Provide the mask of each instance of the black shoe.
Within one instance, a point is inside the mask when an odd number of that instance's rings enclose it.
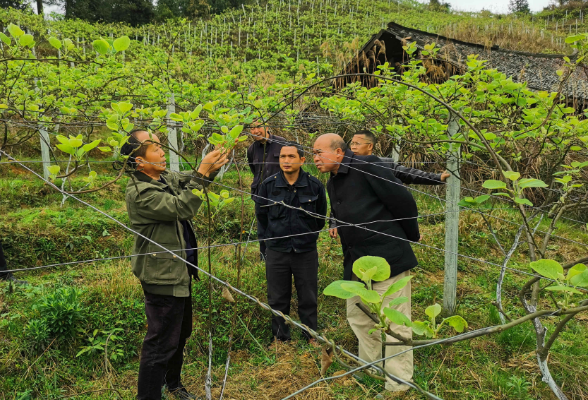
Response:
[[[4,274],[0,275],[0,280],[4,280],[10,282],[14,283],[12,284],[23,285],[28,285],[28,282],[23,280],[17,280],[12,273],[7,273],[9,274]]]
[[[192,394],[188,392],[186,388],[184,387],[179,387],[181,388],[173,389],[169,389],[170,394],[175,398],[177,399],[184,400],[194,400],[194,399],[198,400],[201,399]]]

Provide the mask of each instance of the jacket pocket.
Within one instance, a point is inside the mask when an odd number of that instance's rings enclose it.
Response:
[[[275,196],[274,195],[270,195],[267,206],[269,210],[268,211],[268,216],[271,220],[284,218],[286,214],[286,207],[283,203],[285,198],[285,194],[281,193]]]
[[[174,251],[173,255],[164,251],[157,245],[150,243],[148,247],[149,252],[143,276],[143,281],[148,284],[165,285],[175,285],[181,282],[184,275],[188,275],[185,263],[177,256],[182,252]],[[161,246],[171,250],[176,250],[177,243],[171,244],[160,243]]]

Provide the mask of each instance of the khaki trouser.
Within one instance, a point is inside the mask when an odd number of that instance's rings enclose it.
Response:
[[[382,358],[382,338],[381,331],[374,332],[370,335],[368,331],[374,327],[374,321],[361,310],[355,303],[362,303],[358,295],[347,300],[347,319],[359,342],[359,358],[369,362]],[[391,375],[407,381],[412,381],[413,369],[413,352],[409,351],[398,356],[385,360],[384,369]],[[384,307],[393,299],[404,296],[409,298],[408,302],[392,307],[411,318],[411,286],[410,281],[403,289],[387,297],[384,301]],[[380,282],[373,282],[372,289],[382,295],[388,287],[400,279],[409,275],[409,270],[387,280]],[[385,388],[389,391],[404,391],[409,389],[409,385],[401,385],[387,377]],[[393,331],[406,338],[412,338],[412,330],[408,327],[391,324]],[[410,346],[386,346],[386,357],[411,348]],[[393,342],[399,341],[386,334],[386,341]]]

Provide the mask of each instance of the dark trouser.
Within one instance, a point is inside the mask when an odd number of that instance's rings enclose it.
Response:
[[[7,269],[7,263],[4,255],[3,250],[1,243],[0,244],[0,279],[5,279],[8,277],[9,273],[2,273],[2,271],[6,271]]]
[[[138,383],[138,400],[160,400],[163,383],[167,384],[169,390],[172,391],[181,387],[180,375],[183,362],[183,352],[186,341],[192,331],[192,312],[191,297],[182,298],[164,295],[158,295],[145,292],[145,309],[148,326],[141,353]]]
[[[265,260],[266,255],[267,251],[266,245],[265,241],[260,241],[260,254],[262,257],[262,261]]]
[[[273,309],[289,315],[290,309],[292,281],[293,275],[298,301],[298,312],[301,322],[313,330],[317,330],[317,306],[318,274],[318,255],[317,250],[301,253],[290,252],[284,253],[267,249],[266,268],[266,273],[268,293],[268,303]],[[273,336],[280,340],[290,340],[290,329],[282,317],[272,316],[272,328]],[[311,339],[308,334],[303,332],[306,338]]]

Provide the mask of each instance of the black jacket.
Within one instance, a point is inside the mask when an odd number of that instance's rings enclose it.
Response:
[[[411,194],[394,175],[393,170],[381,168],[373,164],[381,160],[374,156],[356,156],[348,149],[336,175],[332,175],[327,184],[327,189],[331,204],[331,216],[337,219],[338,231],[343,246],[344,260],[344,279],[348,280],[352,279],[352,265],[355,260],[366,255],[384,257],[391,266],[391,277],[417,266],[417,261],[410,244],[407,240],[417,242],[420,237],[417,219],[418,213],[416,204]],[[348,223],[361,225],[363,227],[344,226]],[[403,218],[402,220],[389,221]]]
[[[269,177],[281,171],[279,165],[280,151],[286,141],[284,138],[270,134],[269,137],[265,143],[263,143],[256,141],[247,148],[247,157],[249,166],[254,177],[251,187],[251,193],[256,194],[258,189],[259,184]]]
[[[397,163],[391,158],[379,157],[379,161],[375,163],[377,170],[390,169],[396,178],[397,178],[403,183],[409,185],[409,184],[426,185],[441,185],[445,183],[441,179],[441,173],[432,173],[413,168],[403,166]],[[329,220],[329,228],[336,228],[337,224],[335,220]]]
[[[402,183],[406,184],[429,185],[440,185],[445,183],[441,179],[441,174],[427,172],[417,169],[403,166],[397,163],[391,158],[380,157],[380,162],[379,164],[386,168],[392,169],[393,173]],[[376,167],[381,169],[382,167]]]
[[[253,196],[256,203],[256,214],[258,222],[258,239],[266,239],[266,245],[269,249],[280,252],[305,252],[315,250],[320,230],[325,226],[327,207],[325,188],[319,180],[301,169],[299,178],[293,185],[289,185],[281,171],[265,180],[260,186],[258,192],[259,197]],[[271,240],[271,239],[289,235],[298,235],[285,238]],[[319,215],[323,217],[310,216],[306,211]],[[280,203],[299,208],[293,209],[285,206]]]

